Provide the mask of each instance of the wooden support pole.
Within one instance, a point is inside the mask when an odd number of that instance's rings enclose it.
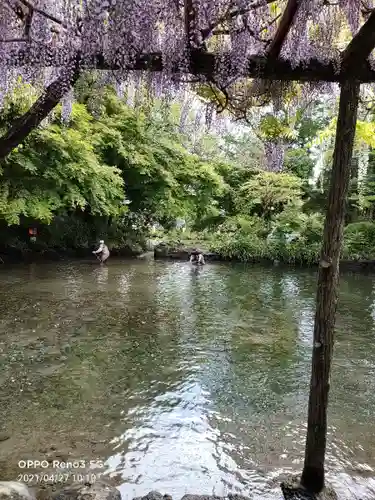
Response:
[[[308,412],[308,422],[304,466],[301,483],[309,492],[318,493],[324,488],[324,465],[326,446],[328,393],[329,395],[331,362],[334,340],[334,330],[336,311],[339,271],[339,262],[341,247],[346,203],[351,169],[351,163],[357,116],[360,84],[355,82],[346,82],[341,85],[339,112],[336,133],[336,138],[328,199],[328,205],[325,222],[323,238],[323,243],[319,268],[313,343],[312,366]]]

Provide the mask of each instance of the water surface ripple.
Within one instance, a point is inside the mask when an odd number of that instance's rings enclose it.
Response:
[[[316,279],[314,271],[216,264],[193,270],[188,263],[113,261],[103,268],[89,262],[19,266],[0,270],[2,297],[0,321],[0,419],[10,439],[0,442],[0,471],[3,479],[14,479],[18,459],[51,457],[100,458],[105,459],[106,473],[117,480],[124,500],[155,489],[178,498],[187,492],[222,495],[231,492],[247,494],[256,499],[272,500],[281,499],[279,483],[286,473],[301,471],[304,449]],[[375,300],[373,280],[370,276],[344,274],[342,278],[330,399],[327,462],[328,477],[343,500],[375,499],[375,422],[375,345],[374,340]]]

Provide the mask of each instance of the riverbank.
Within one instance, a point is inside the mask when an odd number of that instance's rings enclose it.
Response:
[[[3,264],[29,263],[47,261],[51,262],[55,261],[72,260],[70,259],[77,260],[91,258],[95,259],[95,256],[91,252],[97,248],[92,247],[90,248],[63,249],[45,249],[39,250],[30,248],[25,250],[13,249],[7,249],[0,252],[0,265]],[[131,247],[124,247],[120,248],[110,249],[111,257],[130,258],[134,258],[138,257],[144,253],[143,249],[135,249]]]
[[[179,260],[184,261],[188,260],[191,252],[194,248],[199,249],[207,262],[242,262],[254,264],[259,264],[267,266],[277,266],[315,268],[319,265],[315,262],[305,263],[297,263],[281,261],[276,259],[258,257],[247,261],[242,260],[235,256],[231,257],[223,256],[216,252],[212,252],[198,245],[194,246],[169,246],[168,244],[162,243],[155,247],[154,252],[154,258],[156,259]],[[375,273],[375,259],[373,260],[340,260],[340,269],[345,271],[356,272],[366,272]]]
[[[317,262],[291,262],[276,259],[261,257],[256,257],[246,260],[234,256],[230,257],[221,255],[218,253],[202,247],[198,244],[194,246],[170,246],[164,243],[156,245],[154,249],[146,251],[138,249],[137,250],[127,247],[115,249],[111,249],[111,259],[123,258],[128,259],[151,258],[158,260],[188,261],[191,251],[196,248],[200,250],[203,254],[206,262],[231,262],[263,265],[269,267],[269,266],[307,268],[318,268]],[[72,260],[95,259],[91,252],[92,248],[81,248],[79,249],[57,250],[51,249],[39,251],[33,250],[21,251],[17,250],[0,253],[0,266],[10,264],[42,262],[55,262],[67,260]],[[340,261],[340,270],[350,272],[375,273],[375,260],[350,260],[344,259]]]

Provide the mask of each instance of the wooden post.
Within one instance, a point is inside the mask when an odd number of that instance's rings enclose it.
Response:
[[[326,446],[328,397],[330,384],[330,372],[333,347],[339,272],[339,261],[341,248],[345,208],[351,169],[351,162],[356,124],[360,84],[356,82],[343,82],[341,86],[339,110],[336,133],[336,138],[327,207],[318,277],[313,344],[312,365],[308,411],[308,423],[304,467],[300,483],[310,492],[319,493],[324,487],[324,465]]]

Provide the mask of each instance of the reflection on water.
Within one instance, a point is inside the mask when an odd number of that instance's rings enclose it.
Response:
[[[0,378],[1,392],[0,419],[11,439],[0,443],[0,469],[3,479],[15,479],[17,460],[28,458],[53,458],[57,455],[82,459],[101,458],[106,460],[106,473],[117,480],[124,498],[142,495],[154,488],[178,497],[187,492],[224,494],[230,492],[252,494],[255,499],[281,499],[279,484],[285,473],[301,471],[304,448],[316,277],[313,271],[271,269],[238,265],[210,265],[200,268],[183,263],[123,262],[113,260],[106,266],[87,264],[34,265],[0,270],[0,284],[3,296],[0,319]],[[373,499],[375,495],[375,425],[373,417],[375,407],[374,286],[371,277],[359,275],[342,275],[330,404],[327,461],[328,477],[343,499]]]

